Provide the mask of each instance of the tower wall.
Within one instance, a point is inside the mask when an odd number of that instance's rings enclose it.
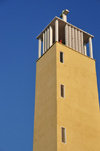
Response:
[[[96,74],[95,65],[95,60],[88,57],[58,42],[57,42],[37,61],[36,74],[36,86],[35,109],[34,132],[34,138],[33,151],[63,151],[61,150],[70,151],[100,151],[100,118],[99,105],[98,94]],[[66,143],[62,143],[61,128],[62,127],[66,128]],[[65,88],[65,94],[64,98],[60,97],[60,85],[63,84]],[[60,52],[64,52],[64,63],[60,63]]]
[[[56,43],[57,63],[57,116],[57,151],[88,151],[100,151],[100,118],[99,105],[98,94],[97,83],[95,67],[95,60],[94,60],[75,51],[59,43]],[[66,129],[66,144],[62,143],[61,138],[61,127],[65,127]],[[63,99],[60,95],[60,86],[62,83],[65,87],[65,95]],[[64,63],[60,63],[59,59],[60,53],[61,50],[64,54]]]
[[[56,151],[57,149],[57,112],[56,93],[56,50],[56,46],[54,45],[37,61],[36,68],[36,87],[35,106],[35,111],[34,130],[34,137],[33,142],[34,140],[33,146],[33,150],[36,151],[45,151],[43,150],[50,151]]]

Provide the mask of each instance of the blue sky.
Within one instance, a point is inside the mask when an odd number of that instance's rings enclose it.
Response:
[[[51,1],[43,0],[39,1],[35,0],[0,0],[0,151],[32,151],[33,143],[33,131],[34,113],[35,91],[35,76],[37,55],[38,43],[36,37],[47,24],[56,16],[60,16],[62,9],[69,9],[70,11],[68,18],[68,22],[69,22],[86,31],[94,35],[95,36],[93,41],[94,57],[96,60],[96,67],[97,71],[99,94],[100,92],[100,47],[99,49],[100,41],[100,0],[83,0],[85,1],[77,0],[67,0],[59,1],[49,0]]]

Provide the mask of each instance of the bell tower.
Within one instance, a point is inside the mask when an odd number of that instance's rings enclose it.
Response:
[[[37,37],[39,43],[38,52],[38,58],[36,64],[36,80],[35,103],[35,109],[34,130],[33,147],[33,151],[95,151],[100,151],[100,117],[99,104],[97,83],[96,70],[95,65],[95,61],[93,57],[93,51],[92,40],[94,36],[67,22],[68,9],[61,12],[61,18],[55,17],[47,26]],[[89,47],[86,46],[89,45]]]

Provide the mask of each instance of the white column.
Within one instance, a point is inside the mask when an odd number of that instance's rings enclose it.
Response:
[[[48,50],[50,46],[49,45],[49,40],[50,42],[49,37],[49,27],[47,30],[47,48]]]
[[[81,43],[81,50],[82,54],[84,54],[83,43],[83,32],[80,33]]]
[[[46,50],[50,49],[49,48],[49,29],[47,29],[46,34]]]
[[[41,56],[41,38],[39,38],[38,43],[39,41],[38,46],[38,58],[42,57]]]
[[[50,48],[52,46],[53,42],[53,30],[51,26],[49,28],[49,42]]]
[[[45,41],[44,52],[46,52],[47,48],[47,41],[46,30],[45,31]]]
[[[84,46],[84,53],[87,57],[87,48],[85,43]]]
[[[77,33],[77,29],[75,29],[75,50],[78,51],[78,42]]]
[[[59,37],[58,24],[58,20],[56,20],[55,23],[55,41],[59,41]]]
[[[69,42],[68,46],[71,47],[71,26],[68,26],[69,39],[68,40]]]
[[[45,36],[43,32],[43,55],[45,51],[44,48],[45,50]]]
[[[66,23],[65,28],[65,45],[68,46],[68,25]]]
[[[81,52],[80,39],[80,31],[78,29],[78,51]]]
[[[48,30],[46,30],[46,51],[48,48]]]
[[[89,37],[89,45],[90,57],[93,58],[93,52],[92,43],[92,39],[93,38]]]
[[[71,31],[72,39],[71,37],[72,41],[72,44],[71,45],[72,49],[75,49],[75,45],[74,32],[74,28],[72,26]]]

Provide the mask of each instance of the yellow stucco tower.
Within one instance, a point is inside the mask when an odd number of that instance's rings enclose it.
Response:
[[[36,64],[36,84],[35,109],[34,132],[33,147],[33,151],[100,151],[100,119],[99,104],[97,84],[95,62],[93,55],[92,40],[93,36],[90,34],[78,28],[67,22],[67,18],[68,10],[64,10],[61,15],[61,18],[55,17],[45,29],[40,33],[38,37],[39,45],[39,49],[38,51],[39,57]],[[89,49],[87,46],[89,42]]]

